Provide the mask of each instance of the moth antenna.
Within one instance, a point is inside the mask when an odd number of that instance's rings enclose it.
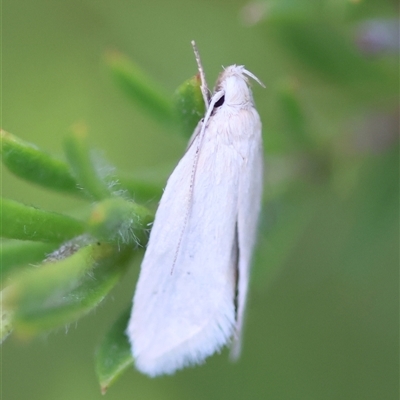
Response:
[[[255,75],[249,71],[245,69],[243,69],[243,73],[250,77],[256,81],[258,83],[264,88],[266,88],[265,84],[258,78]]]
[[[203,67],[201,62],[200,55],[195,42],[193,39],[191,42],[195,56],[195,57],[197,64],[201,82],[201,90],[202,94],[205,104],[206,109],[208,109],[210,97],[209,99],[209,90],[207,84]]]

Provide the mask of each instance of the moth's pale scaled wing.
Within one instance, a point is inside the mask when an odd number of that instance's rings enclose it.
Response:
[[[238,156],[236,151],[227,147],[210,125],[204,138],[197,166],[192,194],[190,192],[190,182],[197,143],[196,138],[170,177],[158,209],[143,262],[134,298],[133,310],[128,329],[136,365],[139,370],[151,376],[172,373],[187,365],[199,363],[227,343],[234,331],[235,319],[234,301],[236,280],[237,250],[235,239],[239,179]],[[175,263],[173,263],[183,227],[184,231]],[[184,229],[184,221],[187,211],[189,215]]]

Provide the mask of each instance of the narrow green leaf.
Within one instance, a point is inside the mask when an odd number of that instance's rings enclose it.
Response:
[[[0,249],[0,273],[3,279],[9,274],[22,266],[29,264],[37,263],[43,261],[49,253],[55,249],[58,245],[54,243],[46,243],[26,241],[10,240],[2,242]]]
[[[7,199],[1,199],[1,211],[0,216],[1,236],[6,238],[60,243],[83,233],[84,224],[80,221],[68,216],[52,212],[42,210]]]
[[[111,196],[111,192],[107,185],[103,180],[97,170],[93,162],[87,140],[87,135],[85,127],[81,125],[76,125],[72,133],[65,139],[65,150],[67,158],[77,180],[81,186],[97,200],[100,200]]]
[[[179,122],[181,126],[181,129],[184,135],[189,138],[193,133],[198,123],[205,113],[205,106],[200,87],[201,83],[199,74],[198,74],[183,83],[183,84],[178,87],[174,95],[174,102]]]
[[[29,336],[73,322],[98,305],[117,281],[126,268],[128,257],[132,251],[120,251],[111,245],[96,243],[83,248],[69,257],[59,261],[46,263],[40,267],[26,273],[13,277],[13,284],[9,288],[9,292],[4,299],[6,306],[14,311],[13,322],[15,330],[22,336]]]
[[[126,94],[137,104],[151,115],[157,120],[163,123],[169,123],[174,122],[175,118],[174,109],[171,99],[164,92],[160,87],[161,85],[148,76],[139,66],[135,64],[122,54],[117,52],[108,52],[105,59],[107,64],[115,81]]]
[[[50,189],[60,191],[85,198],[85,192],[80,189],[75,179],[72,175],[67,164],[39,149],[31,143],[26,142],[11,134],[3,130],[0,131],[1,138],[0,143],[3,164],[12,172],[19,177],[31,182]]]
[[[121,375],[126,369],[133,365],[133,359],[129,343],[125,331],[129,321],[131,306],[123,313],[122,313],[105,336],[97,350],[95,362],[96,372],[101,389],[103,395],[107,390]]]
[[[96,205],[88,221],[88,231],[95,237],[101,240],[112,241],[125,244],[132,244],[144,246],[147,241],[147,237],[148,225],[154,220],[154,215],[144,207],[130,201],[125,200],[121,198],[116,198],[112,199],[107,199]]]

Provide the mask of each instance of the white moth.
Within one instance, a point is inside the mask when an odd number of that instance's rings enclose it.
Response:
[[[263,168],[261,124],[246,77],[249,76],[263,84],[243,66],[230,65],[219,76],[213,96],[208,102],[208,91],[197,50],[193,42],[202,82],[202,90],[207,109],[205,116],[200,122],[193,135],[186,152],[169,178],[158,208],[143,261],[133,301],[133,308],[127,331],[137,369],[152,377],[164,374],[170,374],[186,366],[200,363],[233,340],[232,354],[235,359],[240,354],[240,340],[248,286],[251,257],[256,237],[257,223],[261,205]]]

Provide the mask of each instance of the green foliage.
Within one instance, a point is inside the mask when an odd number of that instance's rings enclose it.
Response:
[[[49,212],[21,204],[11,200],[5,199],[1,199],[1,218],[0,222],[2,226],[2,236],[6,238],[25,240],[33,240],[45,242],[62,242],[83,233],[83,225],[80,221],[65,215]]]
[[[101,200],[107,198],[112,195],[112,190],[104,179],[100,175],[99,170],[96,166],[91,156],[88,144],[86,140],[86,132],[84,127],[78,126],[71,135],[68,136],[65,141],[65,150],[67,158],[73,174],[76,178],[77,184],[90,194],[95,200]]]
[[[103,201],[94,206],[88,222],[88,231],[95,237],[101,240],[112,241],[138,246],[146,242],[146,227],[153,221],[153,215],[148,209],[133,202],[129,202],[120,198],[112,198]]]
[[[34,242],[26,240],[22,241],[18,240],[3,240],[1,248],[1,273],[3,279],[7,277],[8,273],[30,263],[38,263],[42,261],[47,254],[59,247],[59,243],[55,242],[54,243]]]
[[[99,346],[96,353],[96,370],[102,393],[104,394],[112,383],[128,368],[132,366],[133,360],[130,346],[125,331],[130,317],[131,307],[128,307],[121,315],[113,325]]]
[[[122,251],[100,242],[82,246],[79,250],[75,249],[64,258],[64,254],[55,254],[52,259],[46,262],[39,268],[13,276],[13,282],[3,297],[3,304],[6,309],[12,310],[13,314],[12,322],[17,334],[25,336],[32,335],[68,324],[76,320],[97,306],[116,283],[126,267],[127,250]],[[78,248],[80,243],[76,242]]]
[[[135,64],[122,54],[115,52],[111,52],[106,55],[106,60],[110,71],[117,85],[125,92],[128,97],[158,121],[164,124],[170,124],[174,122],[175,118],[175,112],[174,107],[170,99],[160,87],[160,84],[156,82],[143,71],[139,66]]]
[[[42,210],[7,199],[2,199],[1,214],[2,237],[16,240],[3,243],[1,251],[1,272],[6,287],[2,292],[2,325],[0,340],[4,340],[13,329],[21,337],[31,336],[72,323],[98,306],[122,276],[130,260],[146,245],[149,229],[155,214],[146,207],[136,203],[132,198],[139,198],[146,202],[159,198],[161,187],[134,177],[121,176],[113,167],[106,166],[99,161],[89,146],[85,127],[81,124],[75,126],[64,142],[67,164],[32,145],[2,130],[1,150],[4,164],[11,172],[28,181],[56,191],[70,194],[94,201],[86,219],[77,219],[67,215]],[[115,78],[137,102],[167,125],[173,123],[180,127],[185,134],[196,125],[204,110],[198,78],[192,78],[179,87],[173,99],[165,98],[158,89],[158,85],[124,57],[115,55],[108,59],[110,68]],[[104,391],[131,362],[127,349],[124,327],[118,322],[99,349],[97,367],[100,383]],[[39,264],[39,268],[27,267],[31,263]],[[115,347],[122,350],[114,353]]]
[[[28,143],[1,129],[1,152],[3,164],[12,172],[17,176],[28,181],[50,189],[68,193],[79,196],[84,196],[85,192],[79,188],[67,164],[39,149],[35,145]]]
[[[199,88],[201,84],[199,73],[197,75],[189,79],[179,86],[176,91],[174,97],[177,113],[177,118],[182,130],[183,134],[189,138],[193,133],[198,123],[205,113],[205,107],[203,97]]]

